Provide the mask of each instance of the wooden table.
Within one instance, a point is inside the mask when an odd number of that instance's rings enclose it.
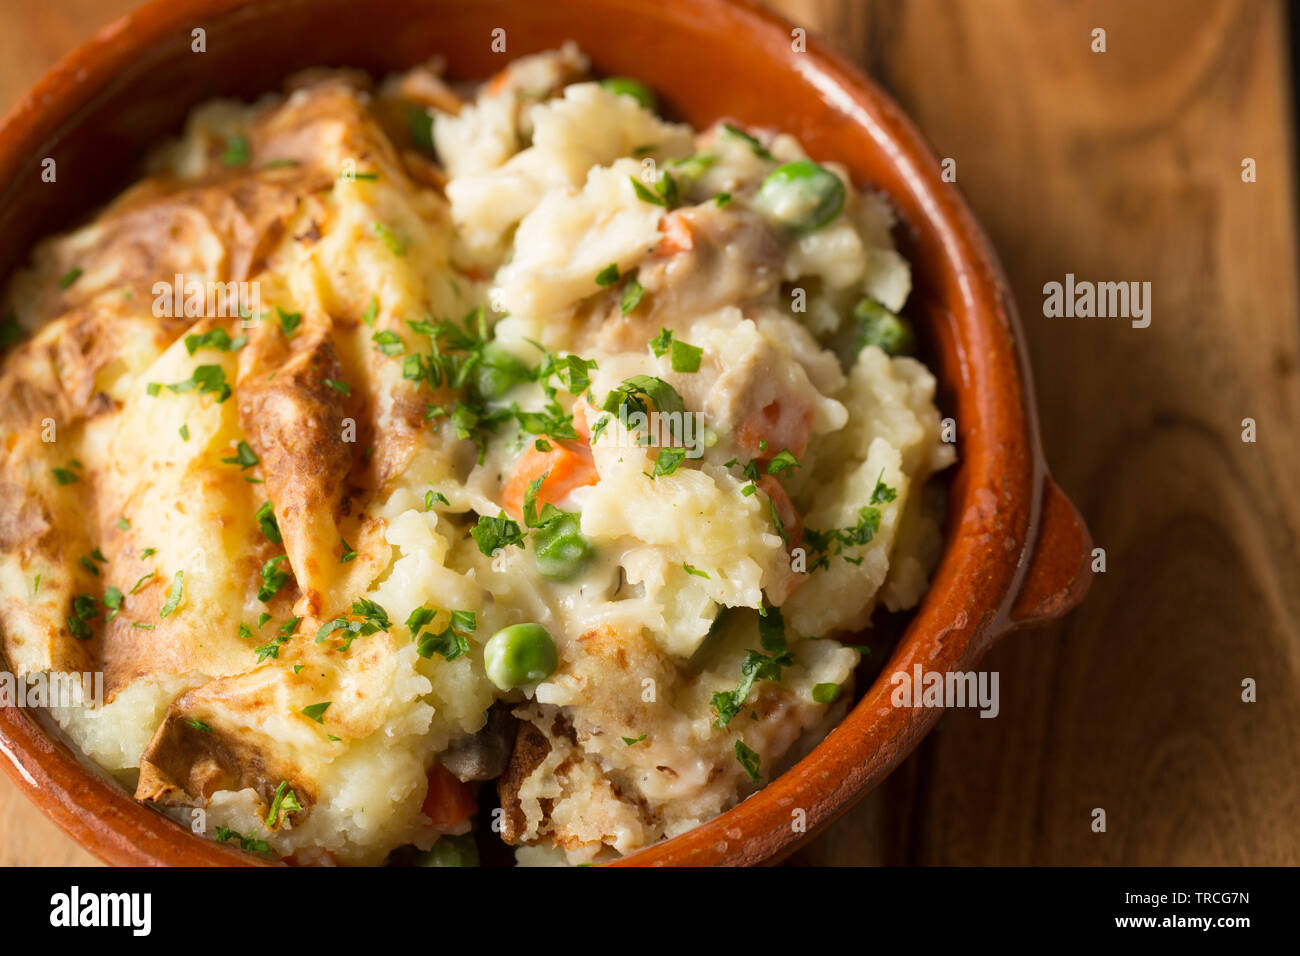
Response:
[[[1296,864],[1300,862],[1300,366],[1293,125],[1285,8],[1274,0],[881,0],[782,0],[774,5],[812,32],[825,36],[892,91],[943,156],[955,159],[959,184],[999,249],[1021,311],[1036,377],[1046,451],[1057,478],[1083,511],[1108,562],[1085,605],[1063,624],[1009,638],[984,665],[1000,673],[1001,714],[993,721],[954,711],[885,784],[796,859],[800,863],[1055,864]],[[133,3],[129,0],[46,0],[0,9],[0,104],[8,105],[59,55]],[[1068,274],[1091,281],[1149,281],[1154,301],[1150,328],[1135,329],[1123,320],[1043,317],[1043,285]],[[0,864],[91,862],[5,782],[0,785]],[[1258,702],[1242,702],[1242,681],[1257,681]],[[1258,441],[1242,442],[1244,418],[1256,421]],[[1242,182],[1242,161],[1254,159],[1257,182]],[[1091,829],[1094,808],[1106,810],[1106,832]],[[1106,52],[1091,51],[1096,28],[1106,30]]]

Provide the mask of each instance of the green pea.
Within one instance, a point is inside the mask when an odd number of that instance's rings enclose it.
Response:
[[[548,580],[560,582],[572,580],[587,566],[594,554],[593,548],[580,531],[580,516],[576,514],[566,514],[550,521],[534,533],[534,558],[539,573]]]
[[[469,835],[460,836],[441,836],[429,851],[421,856],[416,865],[427,867],[477,867],[480,863],[478,849],[473,837]]]
[[[499,344],[491,343],[484,347],[481,358],[474,370],[474,389],[482,398],[490,400],[500,398],[512,387],[530,378],[531,373],[523,361]]]
[[[767,176],[756,195],[755,204],[772,217],[798,232],[810,232],[824,227],[841,212],[845,199],[844,183],[831,172],[814,162],[805,159],[782,165]]]
[[[536,623],[515,624],[500,630],[489,639],[484,648],[485,671],[492,683],[504,690],[514,689],[539,682],[552,674],[558,665],[558,656],[555,642],[546,629]]]
[[[857,325],[857,351],[871,345],[879,346],[886,354],[893,356],[913,353],[915,346],[915,338],[909,323],[873,299],[865,298],[854,307],[853,318]]]
[[[638,80],[628,77],[617,76],[607,78],[601,81],[601,85],[615,94],[629,96],[636,100],[645,109],[652,112],[657,112],[657,98],[650,88]]]

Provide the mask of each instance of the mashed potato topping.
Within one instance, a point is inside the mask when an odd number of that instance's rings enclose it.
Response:
[[[11,348],[0,371],[0,634],[16,673],[102,670],[106,698],[52,708],[70,738],[138,796],[213,837],[300,863],[374,864],[423,852],[439,863],[471,859],[470,830],[518,846],[521,862],[602,861],[685,831],[734,805],[838,719],[850,701],[858,651],[835,640],[867,627],[875,608],[908,609],[922,596],[939,534],[919,491],[954,455],[940,438],[932,375],[908,353],[908,266],[891,245],[891,210],[832,165],[816,165],[790,136],[721,122],[701,132],[660,117],[652,93],[631,79],[592,80],[583,56],[569,48],[518,60],[484,85],[452,88],[433,66],[417,68],[378,87],[347,71],[309,72],[254,106],[216,101],[195,111],[181,137],[155,154],[145,177],[79,230],[43,242],[4,295]],[[495,780],[501,807],[479,811],[479,787]]]

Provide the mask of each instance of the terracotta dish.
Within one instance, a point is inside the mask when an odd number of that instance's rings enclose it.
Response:
[[[87,215],[128,182],[134,165],[150,145],[176,132],[191,107],[212,96],[256,97],[305,66],[352,66],[382,75],[442,54],[454,79],[488,77],[510,58],[576,41],[600,73],[636,76],[656,90],[666,110],[700,128],[723,115],[753,126],[777,126],[798,138],[811,157],[845,164],[859,184],[884,190],[901,216],[896,241],[913,268],[915,290],[908,309],[941,384],[938,406],[957,423],[960,462],[950,485],[945,548],[926,596],[881,672],[843,722],[801,762],[749,799],[703,826],[619,861],[621,865],[761,864],[778,861],[846,811],[911,752],[942,711],[890,704],[892,672],[970,670],[1000,637],[1067,613],[1088,590],[1090,538],[1079,516],[1049,476],[1040,451],[1031,384],[1015,310],[994,254],[954,186],[941,182],[939,164],[897,105],[847,63],[810,37],[802,50],[788,23],[742,0],[249,0],[157,0],[109,27],[61,62],[2,119],[0,137],[0,278],[20,265],[34,241]],[[35,712],[0,709],[0,766],[55,822],[110,864],[258,865],[252,857],[192,834],[141,804],[71,751]],[[42,182],[44,159],[57,160],[57,183]],[[806,811],[806,832],[792,833],[792,809]],[[493,30],[504,30],[505,54],[493,51]]]

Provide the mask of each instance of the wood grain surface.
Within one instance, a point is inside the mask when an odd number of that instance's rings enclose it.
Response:
[[[1000,674],[1001,712],[990,721],[971,711],[953,712],[885,784],[793,860],[803,864],[1300,864],[1300,352],[1293,114],[1285,7],[1277,0],[781,0],[772,5],[855,60],[899,99],[941,156],[955,159],[958,183],[999,250],[1021,312],[1035,375],[1045,447],[1056,477],[1084,513],[1107,562],[1084,606],[1061,624],[1008,638],[984,663]],[[9,106],[54,59],[133,4],[130,0],[46,0],[0,7],[0,106]],[[1043,285],[1069,273],[1082,280],[1151,282],[1151,325],[1137,330],[1121,319],[1043,317]],[[0,865],[92,862],[7,783],[0,780]],[[1254,159],[1258,181],[1242,182],[1242,161]],[[1257,442],[1241,441],[1245,418],[1256,421]],[[1257,702],[1242,702],[1245,679],[1257,682]],[[1106,52],[1091,50],[1097,28],[1106,30]],[[1105,833],[1092,828],[1096,808],[1106,810]]]

